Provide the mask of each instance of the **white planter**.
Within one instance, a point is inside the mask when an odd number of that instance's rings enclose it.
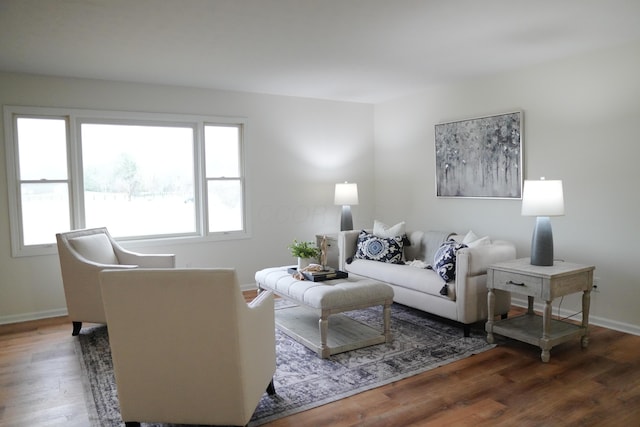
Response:
[[[312,259],[308,258],[304,258],[298,257],[298,268],[297,266],[298,271],[299,271],[308,266],[312,263]]]

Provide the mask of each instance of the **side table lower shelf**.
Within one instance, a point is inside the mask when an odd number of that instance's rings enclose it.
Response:
[[[548,337],[543,337],[543,317],[539,315],[527,313],[519,316],[504,320],[494,321],[491,328],[487,327],[488,336],[487,338],[490,343],[494,341],[493,333],[508,337],[540,347],[544,351],[549,351],[553,346],[581,336],[581,346],[585,349],[588,345],[588,340],[587,329],[583,326],[556,319],[550,320],[550,327]]]

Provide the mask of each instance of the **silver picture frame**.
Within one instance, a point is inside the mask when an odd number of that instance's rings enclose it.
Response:
[[[523,184],[523,111],[515,111],[501,114],[435,124],[436,196],[440,198],[462,197],[471,198],[521,199]]]

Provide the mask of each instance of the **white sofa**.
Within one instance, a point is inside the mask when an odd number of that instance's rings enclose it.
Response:
[[[470,246],[458,250],[455,265],[455,280],[447,283],[432,269],[424,267],[433,264],[433,259],[442,243],[450,239],[460,242],[468,236],[436,231],[406,233],[403,258],[405,264],[397,264],[355,257],[358,246],[358,238],[362,230],[342,231],[338,234],[339,268],[351,274],[373,279],[386,283],[394,289],[394,301],[438,316],[460,322],[463,326],[465,336],[469,336],[471,324],[487,319],[487,301],[486,272],[489,265],[503,260],[515,259],[516,255],[515,247],[512,243],[501,240],[490,241],[487,237],[476,241],[481,243],[475,245],[470,242]],[[510,307],[511,299],[509,293],[496,292],[495,312],[505,317]]]

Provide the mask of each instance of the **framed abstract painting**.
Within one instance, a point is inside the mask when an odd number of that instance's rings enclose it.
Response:
[[[523,176],[522,165],[523,144],[522,140],[523,120],[523,112],[512,112],[496,115],[437,124],[435,126],[436,197],[495,198],[522,199]]]

